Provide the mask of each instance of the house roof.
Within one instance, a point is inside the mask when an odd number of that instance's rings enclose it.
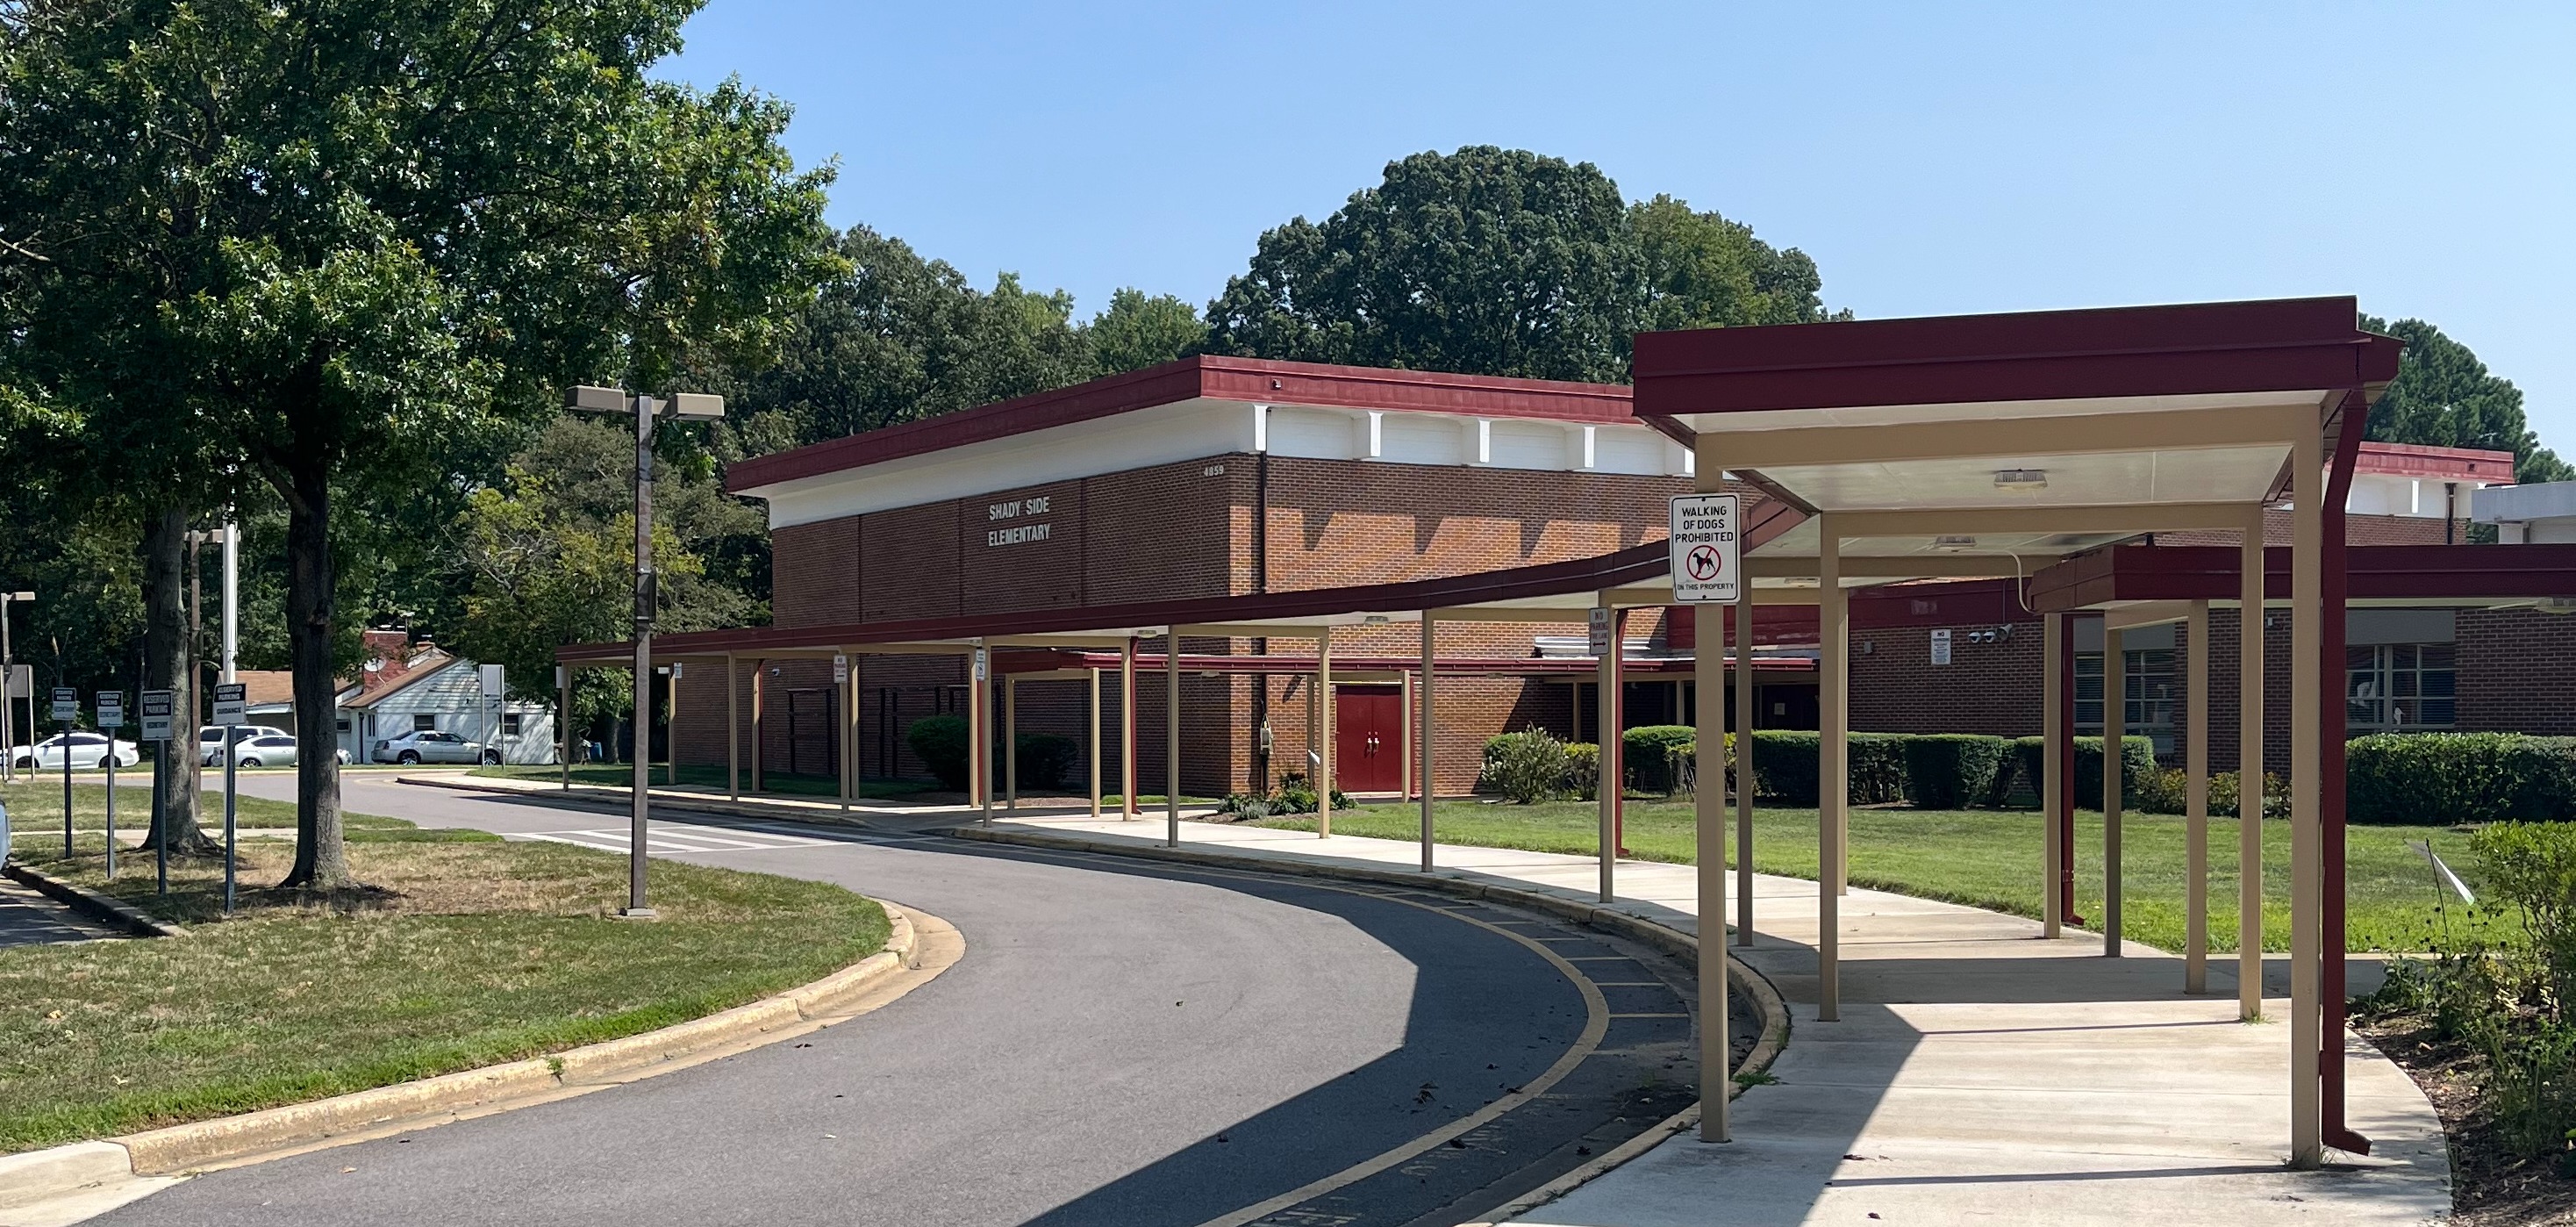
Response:
[[[245,702],[247,706],[258,707],[291,704],[293,700],[293,676],[291,671],[283,670],[235,670],[235,681],[245,686]]]
[[[433,649],[412,661],[407,672],[393,681],[378,688],[368,689],[361,682],[355,694],[344,688],[337,706],[347,710],[365,710],[461,662],[461,658],[450,655],[442,650]]]

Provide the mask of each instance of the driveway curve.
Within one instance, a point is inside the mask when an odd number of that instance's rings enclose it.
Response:
[[[1692,1101],[1687,971],[1643,949],[1489,905],[1412,892],[977,845],[935,836],[753,824],[675,813],[670,853],[700,862],[832,881],[937,913],[965,934],[967,957],[937,979],[869,1016],[801,1038],[606,1092],[198,1177],[96,1221],[146,1223],[965,1224],[1456,1223],[1581,1163]],[[622,820],[602,810],[350,779],[347,807],[421,822],[591,843]],[[258,779],[248,789],[285,791],[292,781]]]

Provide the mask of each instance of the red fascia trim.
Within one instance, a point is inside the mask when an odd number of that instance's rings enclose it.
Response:
[[[1444,658],[1436,664],[1439,676],[1568,676],[1586,680],[1598,672],[1598,661],[1590,658]],[[1179,665],[1184,672],[1284,675],[1312,674],[1316,662],[1312,656],[1182,654]],[[995,671],[1008,674],[1067,668],[1119,669],[1122,657],[1115,652],[1027,649],[995,653]],[[1351,657],[1336,655],[1333,665],[1336,672],[1418,672],[1419,656]],[[1691,658],[1653,657],[1624,659],[1620,668],[1625,675],[1688,676],[1696,664]],[[1815,662],[1801,658],[1757,658],[1753,661],[1756,672],[1814,672]],[[1141,652],[1136,658],[1139,676],[1165,669],[1164,656]]]
[[[2355,299],[2338,297],[1749,327],[1640,334],[1635,343],[1636,412],[1643,418],[1756,410],[2329,389],[2383,382],[2394,375],[2394,341],[2358,331]]]
[[[2399,545],[2346,547],[2350,599],[2397,600],[2515,600],[2576,595],[2576,544],[2521,544],[2517,545]],[[2238,597],[2238,551],[2235,547],[2144,545],[2102,549],[2045,568],[2030,580],[2030,601],[2041,612],[2069,612],[2110,601],[2206,599],[2233,603]],[[2266,599],[2287,600],[2291,594],[2290,547],[2274,546],[2265,549]]]
[[[2515,457],[2512,452],[2364,441],[2360,446],[2356,472],[2364,474],[2402,476],[2460,481],[2477,480],[2492,484],[2513,482]]]
[[[736,494],[786,482],[1194,399],[1205,399],[1556,420],[1598,424],[1632,423],[1629,388],[1620,386],[1195,355],[1146,369],[737,462],[727,467],[726,488]]]
[[[1355,613],[1429,610],[1597,591],[1651,580],[1666,573],[1670,548],[1661,539],[1602,556],[1431,580],[1096,607],[1046,609],[876,623],[750,628],[673,634],[656,637],[656,651],[671,656],[827,648],[837,644],[908,643],[1100,630],[1104,628],[1255,622],[1274,619],[1331,617]],[[1744,546],[1748,554],[1804,519],[1795,509],[1761,502],[1748,517]],[[558,660],[585,660],[630,650],[626,644],[581,644],[558,648]],[[1579,612],[1569,611],[1568,624],[1582,621]]]

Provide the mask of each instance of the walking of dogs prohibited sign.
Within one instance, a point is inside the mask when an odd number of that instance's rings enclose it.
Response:
[[[1740,496],[1730,494],[1674,496],[1670,504],[1670,567],[1674,599],[1686,603],[1731,602],[1740,598],[1741,561],[1739,527]]]

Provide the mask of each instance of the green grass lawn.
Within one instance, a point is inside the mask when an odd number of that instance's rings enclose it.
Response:
[[[381,890],[326,906],[259,888],[280,878],[293,853],[287,840],[247,840],[242,847],[243,910],[219,918],[220,861],[177,865],[172,897],[156,901],[149,866],[103,883],[99,838],[85,835],[69,862],[19,843],[40,867],[189,924],[186,937],[0,948],[0,1153],[285,1104],[544,1053],[666,1026],[808,982],[880,949],[889,930],[879,905],[836,886],[657,860],[649,865],[651,895],[663,918],[648,924],[611,918],[626,896],[626,858],[562,844],[502,841],[478,832],[424,831],[380,818],[351,834],[349,851],[358,875]]]
[[[47,782],[0,785],[0,802],[8,808],[14,840],[22,852],[33,854],[28,842],[52,835],[53,850],[59,853],[63,813],[63,790],[58,777]],[[151,815],[151,797],[148,778],[134,782],[121,772],[117,790],[117,824],[120,834],[147,832]],[[293,828],[296,808],[290,803],[242,795],[236,797],[236,825],[244,829]],[[94,783],[75,783],[72,792],[72,818],[75,831],[104,831],[106,822],[106,786]],[[200,824],[211,836],[220,837],[223,809],[220,782],[210,778],[201,803]],[[347,813],[343,820],[350,829],[409,827],[397,820]]]
[[[2042,905],[2041,818],[2033,811],[1929,811],[1859,808],[1850,814],[1851,883],[2037,918]],[[2405,841],[2426,840],[2456,869],[2469,864],[2466,832],[2446,827],[2351,826],[2347,838],[2347,935],[2352,950],[2422,951],[2441,935],[2431,870]],[[2123,821],[2124,936],[2168,950],[2180,950],[2184,940],[2185,820],[2178,816],[2127,814]],[[1448,843],[1597,856],[1597,807],[1586,801],[1525,806],[1446,800],[1435,809],[1436,839]],[[1757,871],[1813,879],[1818,873],[1818,823],[1814,809],[1757,809],[1753,866]],[[1696,864],[1695,818],[1689,802],[1630,800],[1623,825],[1629,852],[1642,859]],[[2210,819],[2210,937],[2213,950],[2234,951],[2237,920],[2237,822]],[[2289,825],[2276,821],[2264,824],[2265,949],[2289,948]],[[2077,911],[2098,925],[2101,894],[2102,824],[2099,812],[2077,814]],[[1334,813],[1335,833],[1411,840],[1419,838],[1419,809],[1411,806],[1374,806]],[[2492,921],[2489,916],[2470,921],[2453,898],[2449,923],[2457,934]],[[1281,818],[1262,825],[1311,831],[1312,818]]]

